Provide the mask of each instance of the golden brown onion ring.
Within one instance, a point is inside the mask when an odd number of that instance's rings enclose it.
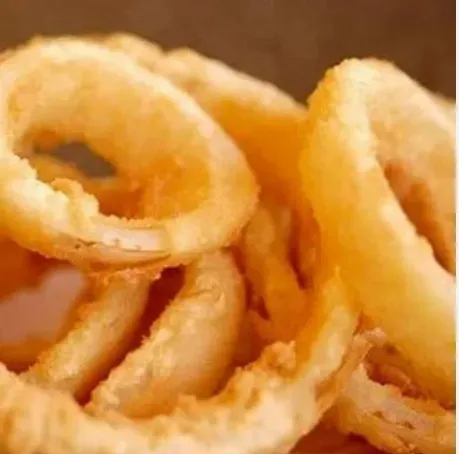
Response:
[[[253,113],[262,103],[250,97],[244,109],[244,103],[247,97],[231,96],[231,90],[243,84],[243,77],[236,81],[240,84],[233,83],[237,78],[235,73],[219,63],[208,61],[190,51],[174,51],[158,64],[157,70],[168,77],[195,97],[201,105],[215,116],[225,128],[229,132],[238,140],[239,129],[244,126],[239,124],[236,119],[242,116],[252,109]],[[250,155],[253,150],[244,143],[238,142],[247,154],[250,161],[259,175],[268,174],[268,184],[276,181],[276,178],[288,176],[288,172],[281,172],[273,176],[269,175],[269,170],[282,168],[282,162],[277,165],[273,165],[264,172],[263,161],[259,164],[256,160],[266,158],[266,154],[261,153]],[[301,242],[298,248],[298,260],[303,275],[307,276],[312,268],[311,263],[316,261],[317,252],[308,246],[300,247],[308,242]],[[412,212],[416,210],[416,197],[409,194],[404,194],[400,192],[401,197],[413,207]],[[303,237],[306,230],[307,235],[312,233],[302,226]],[[259,134],[258,137],[261,141],[268,134]],[[278,159],[282,159],[285,154],[277,153]],[[227,112],[238,112],[232,118]],[[249,131],[256,135],[256,129],[252,127]],[[285,165],[289,165],[292,161],[285,159]],[[261,95],[258,99],[264,99]],[[233,75],[233,80],[229,77]],[[313,237],[316,232],[312,232]]]
[[[453,453],[455,449],[455,413],[447,411],[435,402],[419,399],[415,399],[403,396],[398,388],[390,385],[382,385],[371,380],[367,376],[362,366],[353,376],[350,382],[331,411],[333,419],[338,428],[345,433],[353,433],[363,436],[376,447],[390,453],[406,453],[419,452],[423,454],[446,454]]]
[[[109,421],[88,416],[69,398],[55,391],[41,389],[27,383],[0,367],[0,446],[5,452],[26,454],[42,451],[52,454],[62,452],[91,454],[116,451],[122,446],[126,453],[176,453],[182,451],[188,454],[206,452],[259,452],[276,454],[289,450],[300,436],[310,431],[334,401],[341,388],[366,350],[365,343],[353,343],[354,333],[357,326],[358,314],[347,302],[347,295],[334,271],[331,276],[321,276],[324,280],[317,295],[316,310],[295,342],[288,345],[279,343],[269,347],[255,364],[235,373],[222,393],[206,401],[199,402],[192,398],[182,401],[170,416],[158,417],[140,424],[116,418]]]
[[[228,244],[243,226],[254,206],[257,191],[254,179],[241,153],[213,121],[189,98],[166,80],[143,69],[128,58],[97,45],[69,39],[36,42],[17,51],[1,62],[0,81],[0,166],[2,173],[0,188],[0,213],[2,228],[21,245],[48,255],[70,260],[82,265],[124,266],[163,260],[162,264],[188,261],[198,254]],[[199,179],[200,201],[189,211],[156,221],[146,213],[143,220],[129,220],[101,215],[96,199],[84,192],[78,184],[59,185],[60,191],[38,180],[29,163],[14,154],[15,149],[48,131],[56,134],[63,140],[82,140],[114,165],[122,176],[138,182],[143,187],[156,185],[151,173],[155,168],[168,170],[171,164],[181,169],[194,168],[193,175]],[[182,193],[186,195],[188,188],[182,187]],[[213,229],[207,228],[212,219]]]
[[[93,392],[88,409],[99,414],[106,411],[115,410],[131,417],[145,417],[160,413],[171,411],[181,395],[188,394],[203,397],[210,397],[219,386],[233,361],[245,306],[244,291],[241,278],[229,255],[214,253],[201,258],[187,267],[183,289],[153,324],[149,335],[138,349],[129,354],[119,366],[112,370],[107,379],[99,384]]]
[[[298,261],[303,275],[311,276],[314,272],[315,260],[318,255],[317,247],[320,243],[318,231],[310,210],[298,183],[301,177],[299,171],[299,160],[301,145],[299,129],[306,112],[305,108],[272,84],[266,83],[231,68],[219,61],[207,58],[189,49],[173,50],[164,54],[163,58],[158,58],[158,52],[154,44],[148,63],[143,63],[146,57],[138,58],[136,52],[130,52],[128,46],[116,46],[116,40],[111,47],[121,51],[149,69],[167,78],[190,95],[216,120],[241,148],[265,191],[286,201],[287,205],[294,209],[302,239],[299,243],[301,256]],[[149,43],[141,39],[142,54],[147,54]]]
[[[412,161],[417,164],[403,173],[426,196],[421,200],[428,206],[430,219],[435,220],[438,236],[429,237],[438,247],[437,252],[448,262],[454,224],[454,184],[454,134],[446,117],[433,98],[406,76],[390,65],[378,62],[349,60],[329,71],[310,100],[309,114],[303,128],[305,138],[302,159],[303,184],[318,219],[323,237],[342,269],[344,279],[353,291],[367,316],[388,335],[389,339],[412,364],[424,387],[445,403],[454,402],[455,370],[455,286],[453,277],[436,262],[430,247],[418,234],[400,206],[377,158],[386,166],[392,157],[403,166]]]
[[[121,277],[113,277],[106,282],[93,281],[90,295],[86,295],[89,301],[79,307],[77,320],[63,339],[42,352],[33,366],[22,374],[22,378],[28,382],[65,391],[79,398],[86,395],[93,387],[97,381],[122,355],[126,353],[148,300],[148,281],[138,278],[125,279]]]

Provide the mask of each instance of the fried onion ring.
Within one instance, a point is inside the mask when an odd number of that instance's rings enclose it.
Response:
[[[454,132],[435,100],[406,76],[390,65],[379,62],[350,60],[329,71],[311,98],[309,114],[304,126],[304,147],[302,155],[302,182],[318,219],[324,239],[342,269],[343,277],[356,296],[366,315],[387,334],[390,340],[411,363],[423,386],[444,403],[454,403],[455,371],[455,286],[453,277],[437,263],[429,246],[418,234],[400,206],[377,158],[386,166],[390,163],[390,153],[403,158],[401,166],[410,162],[410,154],[416,164],[407,178],[415,179],[431,217],[437,226],[428,237],[437,247],[437,251],[449,264],[454,224],[454,164]]]
[[[306,108],[273,85],[259,80],[233,69],[219,61],[207,58],[189,49],[173,50],[164,54],[163,58],[158,58],[157,50],[154,45],[147,64],[142,62],[147,57],[138,58],[136,52],[130,52],[128,46],[116,46],[116,39],[111,48],[121,51],[149,69],[167,78],[194,98],[224,129],[236,142],[244,153],[262,187],[267,193],[275,194],[294,210],[302,236],[311,240],[299,242],[300,254],[299,265],[305,275],[312,275],[318,253],[316,247],[320,243],[316,224],[298,183],[301,177],[299,170],[299,163],[301,147],[300,126],[306,114]],[[147,54],[149,43],[141,40],[138,46],[142,48],[142,54]]]
[[[174,453],[185,448],[187,453],[200,452],[261,452],[276,454],[292,447],[298,438],[312,429],[325,411],[332,405],[340,388],[361,358],[367,347],[365,343],[353,341],[359,315],[347,302],[347,296],[336,274],[332,274],[320,287],[317,309],[295,342],[289,345],[278,343],[268,348],[256,363],[234,374],[222,393],[206,401],[199,402],[191,398],[182,401],[170,416],[159,417],[141,424],[116,418],[108,420],[88,416],[69,398],[53,390],[43,390],[25,382],[0,367],[0,447],[7,452],[20,452],[24,454],[40,451],[56,454],[64,449],[68,453],[88,453],[113,452],[123,446],[126,453]]]
[[[243,156],[218,126],[189,98],[166,80],[143,69],[128,58],[97,45],[69,39],[37,42],[18,50],[1,62],[0,83],[0,129],[0,166],[2,173],[0,188],[0,204],[2,228],[21,245],[44,254],[72,261],[80,265],[125,266],[148,262],[177,263],[190,260],[199,253],[228,244],[243,226],[251,212],[256,199],[256,184]],[[60,191],[38,180],[29,163],[14,154],[15,149],[48,131],[55,133],[63,140],[84,140],[97,152],[114,164],[120,174],[146,187],[151,183],[152,169],[165,167],[168,161],[181,168],[193,165],[199,168],[199,184],[203,197],[198,206],[186,213],[179,213],[167,219],[153,220],[147,212],[145,220],[130,220],[105,216],[100,213],[96,199],[84,192],[78,184],[59,185]],[[207,228],[211,218],[214,228]]]
[[[177,402],[178,397],[183,394],[190,394],[199,397],[210,397],[220,384],[234,358],[236,343],[240,331],[245,302],[242,281],[230,257],[221,253],[216,253],[202,258],[188,266],[185,272],[185,281],[183,289],[172,303],[152,326],[150,334],[138,349],[129,354],[119,366],[112,370],[108,378],[94,389],[88,409],[99,414],[112,409],[131,417],[145,417],[172,410]]]

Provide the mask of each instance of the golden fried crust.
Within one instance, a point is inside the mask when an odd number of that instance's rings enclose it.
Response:
[[[127,267],[150,262],[155,267],[186,262],[207,250],[213,250],[232,241],[249,217],[257,200],[257,185],[242,153],[213,120],[189,97],[166,80],[144,69],[122,54],[92,43],[68,38],[36,42],[18,50],[1,62],[0,83],[1,98],[0,103],[0,165],[3,177],[0,187],[0,201],[3,213],[2,222],[9,235],[23,246],[44,254],[73,261],[79,266],[96,267]],[[170,170],[190,168],[189,178],[182,180],[183,186],[198,187],[203,197],[192,209],[161,219],[154,218],[147,203],[137,213],[141,220],[129,220],[101,214],[95,198],[86,193],[78,183],[60,181],[57,188],[39,181],[29,163],[15,155],[15,151],[49,130],[63,141],[83,140],[95,151],[111,162],[121,175],[140,184],[144,189],[154,193]],[[173,196],[188,193],[181,187]],[[209,219],[213,221],[213,229],[208,228]]]
[[[339,391],[366,351],[367,345],[361,340],[353,341],[359,315],[348,304],[341,282],[332,274],[323,286],[317,301],[317,310],[294,344],[274,344],[251,366],[235,373],[223,391],[218,395],[206,401],[187,399],[180,403],[171,415],[139,423],[131,422],[119,417],[107,419],[92,418],[67,397],[55,391],[41,389],[27,383],[0,367],[0,446],[4,452],[27,454],[46,452],[50,454],[85,452],[89,454],[111,453],[122,447],[126,453],[165,453],[238,452],[260,452],[276,454],[287,451],[305,433],[309,432],[334,401]]]
[[[398,199],[405,196],[392,189],[384,171],[391,161],[399,162],[403,168],[410,167],[411,171],[408,181],[422,185],[423,200],[441,234],[430,236],[432,244],[448,245],[447,249],[438,248],[437,252],[455,249],[452,235],[454,224],[454,133],[450,127],[451,123],[428,93],[391,65],[379,62],[350,60],[329,71],[311,98],[309,114],[303,128],[304,138],[302,161],[303,184],[320,226],[321,234],[341,267],[346,284],[351,288],[364,312],[375,324],[383,329],[394,344],[413,365],[424,388],[447,404],[455,401],[455,279],[436,261],[430,246],[418,233],[400,205]],[[450,255],[446,253],[443,258],[448,265]],[[442,238],[440,244],[434,238]],[[416,195],[414,203],[420,202]]]

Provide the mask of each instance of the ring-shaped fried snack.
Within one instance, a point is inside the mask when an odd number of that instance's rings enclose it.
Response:
[[[98,414],[114,410],[130,417],[146,417],[170,411],[174,408],[178,398],[183,394],[192,395],[202,398],[211,396],[221,384],[233,361],[245,306],[244,290],[241,278],[229,255],[220,252],[206,255],[187,266],[182,290],[153,324],[150,332],[140,347],[128,354],[121,364],[112,370],[107,379],[103,381],[93,390],[88,409]]]
[[[166,80],[149,72],[118,52],[113,52],[98,45],[70,39],[36,42],[18,50],[0,63],[0,166],[2,173],[0,188],[0,211],[3,229],[21,245],[46,255],[69,260],[84,266],[122,267],[161,261],[161,265],[189,261],[198,254],[229,243],[248,219],[256,200],[256,183],[243,155],[213,120],[204,113],[192,100]],[[85,193],[77,183],[59,184],[57,189],[38,180],[34,171],[27,161],[15,155],[15,150],[27,145],[48,132],[55,134],[63,141],[83,140],[95,151],[111,162],[120,174],[146,188],[159,184],[152,176],[152,169],[159,179],[163,168],[168,173],[171,168],[189,175],[198,185],[199,203],[186,212],[176,213],[165,219],[154,219],[147,213],[139,213],[144,219],[128,220],[101,214],[96,199]],[[182,187],[178,197],[187,195],[187,189]],[[213,224],[213,229],[208,228],[209,219]]]
[[[55,390],[44,390],[26,383],[20,378],[0,367],[0,447],[6,452],[29,454],[41,451],[54,454],[62,452],[96,454],[123,449],[125,453],[137,453],[216,452],[259,452],[276,454],[287,451],[304,434],[311,430],[326,410],[332,405],[342,386],[366,352],[367,345],[354,337],[358,322],[358,313],[348,302],[348,298],[336,271],[330,269],[331,275],[323,276],[324,282],[318,289],[316,310],[295,341],[289,344],[278,343],[270,346],[254,364],[235,373],[221,393],[207,400],[197,401],[193,398],[182,400],[171,414],[142,422],[129,421],[119,417],[95,418],[84,413],[71,399]]]
[[[450,120],[431,95],[391,65],[380,62],[349,60],[329,71],[309,101],[309,113],[304,125],[304,146],[302,156],[302,183],[318,220],[323,240],[342,269],[343,277],[367,316],[386,333],[389,339],[411,363],[423,387],[444,403],[451,404],[455,399],[455,279],[436,261],[430,244],[418,234],[417,227],[432,241],[438,255],[448,266],[454,257],[454,133]],[[421,208],[413,224],[404,211],[403,199],[416,200]],[[407,197],[403,193],[402,180],[393,176],[396,168],[404,175],[418,197]],[[424,214],[431,220],[430,229],[418,227]]]

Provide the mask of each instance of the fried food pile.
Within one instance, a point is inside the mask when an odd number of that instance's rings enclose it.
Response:
[[[45,278],[70,267],[83,278],[61,328],[48,339],[38,335],[0,346],[0,451],[5,454],[212,453],[393,453],[447,454],[455,451],[455,103],[427,91],[394,66],[379,60],[348,60],[327,71],[306,105],[300,104],[276,88],[187,49],[166,50],[129,34],[105,36],[39,38],[2,54],[0,62],[0,186],[1,309],[20,291],[35,292]],[[92,176],[51,152],[63,144],[81,142],[112,165],[115,172],[105,177]],[[64,304],[58,291],[47,297]]]

